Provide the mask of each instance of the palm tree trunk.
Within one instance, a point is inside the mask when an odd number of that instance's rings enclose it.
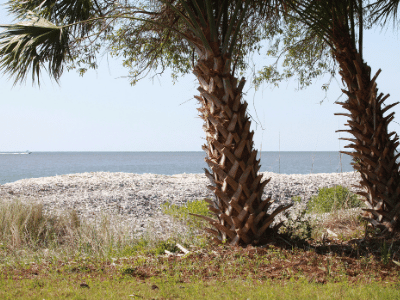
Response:
[[[400,184],[399,165],[396,161],[400,154],[396,154],[396,148],[399,144],[396,132],[388,133],[388,126],[394,117],[394,111],[385,117],[385,113],[399,102],[387,106],[383,103],[390,95],[378,94],[376,79],[380,72],[380,69],[371,80],[371,68],[363,62],[359,54],[351,45],[350,38],[345,30],[337,30],[336,47],[335,56],[341,69],[340,73],[347,86],[347,90],[342,91],[348,96],[348,100],[341,104],[350,114],[341,114],[349,117],[348,124],[350,130],[339,130],[351,133],[355,137],[351,139],[343,138],[352,142],[347,148],[353,148],[355,152],[341,152],[353,156],[353,167],[360,172],[362,178],[360,185],[365,191],[358,193],[364,197],[368,207],[364,216],[373,226],[380,227],[391,232],[397,227],[400,211]]]
[[[256,151],[253,146],[253,131],[250,131],[251,122],[246,112],[247,104],[242,98],[242,90],[245,83],[244,77],[238,82],[237,78],[231,75],[231,60],[220,56],[209,55],[209,57],[198,61],[193,73],[197,76],[200,84],[199,91],[202,96],[195,96],[201,104],[200,113],[205,122],[204,126],[207,142],[203,147],[207,155],[206,160],[211,170],[204,169],[212,184],[208,187],[216,194],[216,201],[210,201],[210,210],[216,215],[217,219],[205,218],[215,229],[205,229],[215,235],[214,240],[217,244],[227,239],[232,245],[245,244],[259,244],[266,235],[275,216],[292,205],[281,205],[270,214],[266,212],[273,202],[270,198],[262,201],[263,190],[270,179],[262,181],[262,175],[258,173],[260,166]]]

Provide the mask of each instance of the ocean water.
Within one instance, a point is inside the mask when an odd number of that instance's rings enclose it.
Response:
[[[203,168],[208,167],[204,161],[205,153],[201,152],[34,152],[28,155],[6,154],[0,154],[0,184],[11,182],[22,179],[44,177],[66,174],[103,171],[112,172],[124,172],[141,174],[146,173],[151,173],[169,175],[185,173],[204,173]],[[353,170],[351,163],[351,157],[335,152],[261,152],[261,172],[266,171],[287,174],[329,173],[342,172],[349,172]]]

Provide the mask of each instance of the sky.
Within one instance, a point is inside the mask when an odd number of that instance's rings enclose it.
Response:
[[[168,72],[156,78],[145,78],[136,85],[132,87],[124,76],[128,74],[128,70],[122,67],[121,62],[105,55],[99,59],[99,69],[89,71],[82,78],[74,71],[66,72],[62,75],[59,85],[53,81],[43,72],[41,86],[33,85],[31,81],[13,86],[13,80],[0,73],[0,152],[15,151],[201,151],[201,146],[206,142],[201,120],[196,109],[199,105],[192,95],[198,95],[196,77],[191,74],[181,78],[174,85]],[[326,99],[320,104],[326,93],[320,87],[330,79],[326,76],[307,89],[298,91],[296,79],[284,82],[277,88],[265,84],[256,92],[250,83],[246,83],[244,99],[249,103],[249,113],[253,118],[252,128],[255,132],[254,141],[256,149],[264,151],[341,151],[347,142],[337,139],[344,133],[334,133],[339,129],[345,129],[346,118],[333,115],[344,111],[339,105],[334,103],[341,95],[342,86],[339,78],[333,81]],[[391,95],[385,104],[390,104],[400,99],[399,69],[398,61],[400,52],[398,32],[393,32],[392,27],[383,32],[380,28],[365,32],[364,57],[374,73],[381,67],[382,71],[377,80],[379,91]],[[12,17],[7,15],[6,9],[3,5],[6,1],[0,0],[0,24],[12,23]],[[262,57],[256,60],[256,68],[261,69],[266,59]],[[395,121],[400,122],[400,105],[391,110],[396,112]],[[400,132],[400,125],[393,122],[388,130]]]

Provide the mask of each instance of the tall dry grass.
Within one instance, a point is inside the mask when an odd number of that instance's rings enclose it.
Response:
[[[128,237],[125,231],[118,224],[112,225],[105,216],[103,217],[98,224],[92,224],[80,219],[78,215],[75,211],[67,211],[60,215],[52,215],[44,212],[42,203],[27,203],[17,200],[11,201],[0,201],[0,259],[4,261],[11,258],[27,258],[38,255],[43,257],[46,256],[101,256],[106,257],[112,255],[122,247],[134,243],[134,239]]]
[[[95,222],[90,222],[81,218],[75,211],[67,211],[59,215],[53,215],[45,212],[41,203],[23,201],[15,200],[0,200],[0,263],[14,263],[18,260],[30,261],[34,258],[41,259],[75,257],[99,257],[108,259],[129,254],[134,256],[137,251],[164,251],[156,247],[164,247],[170,243],[177,243],[197,245],[204,242],[204,236],[194,236],[193,231],[189,230],[184,234],[180,231],[167,237],[159,236],[151,232],[151,228],[142,235],[138,235],[120,222],[103,215]]]
[[[0,202],[0,240],[3,246],[10,250],[29,248],[36,249],[42,247],[49,247],[55,243],[63,245],[72,241],[74,234],[80,226],[80,223],[76,212],[68,212],[61,216],[51,216],[44,214],[42,204],[36,203],[24,203],[17,200],[15,201],[4,201]]]

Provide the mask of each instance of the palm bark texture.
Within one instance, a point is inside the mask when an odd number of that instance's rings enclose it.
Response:
[[[207,142],[203,147],[207,154],[206,160],[212,172],[205,170],[208,177],[213,184],[209,187],[216,194],[216,201],[210,201],[210,210],[217,216],[218,220],[206,218],[215,229],[207,229],[207,231],[215,235],[215,242],[221,242],[226,239],[235,245],[240,243],[251,244],[258,244],[266,234],[276,215],[292,205],[281,205],[271,213],[266,213],[272,202],[270,198],[263,200],[262,195],[264,188],[270,179],[262,180],[262,174],[258,174],[260,162],[257,158],[257,152],[254,148],[253,139],[254,132],[250,130],[251,122],[246,112],[247,104],[242,98],[242,90],[245,83],[244,77],[239,81],[231,74],[230,67],[231,61],[228,57],[224,57],[212,55],[206,59],[198,61],[194,71],[200,83],[199,91],[202,96],[195,96],[201,104],[201,116],[205,122],[204,126]]]
[[[348,124],[349,130],[338,130],[352,134],[354,138],[341,138],[352,142],[346,148],[353,148],[355,152],[345,151],[341,152],[353,156],[353,166],[361,175],[360,187],[364,190],[358,193],[364,198],[368,207],[365,211],[365,217],[373,226],[380,227],[385,231],[392,231],[399,227],[400,201],[400,184],[399,165],[396,161],[400,154],[396,154],[396,148],[399,144],[396,132],[388,133],[388,126],[394,118],[394,112],[384,116],[388,110],[398,104],[398,102],[387,106],[384,103],[389,96],[378,92],[376,81],[380,70],[371,78],[371,69],[362,59],[363,39],[363,27],[366,11],[364,6],[366,1],[358,0],[337,1],[333,0],[312,0],[308,1],[294,1],[291,7],[303,22],[317,34],[331,47],[333,55],[340,67],[340,74],[348,90],[342,90],[349,98],[340,105],[350,112],[337,114],[349,117]],[[358,33],[355,32],[358,26]]]
[[[375,226],[386,228],[391,232],[398,224],[400,209],[400,184],[399,165],[396,161],[400,154],[396,154],[396,148],[399,144],[398,135],[394,132],[388,133],[388,125],[394,118],[394,111],[385,116],[387,111],[400,102],[385,106],[385,101],[389,96],[378,92],[376,81],[381,69],[371,79],[371,68],[363,62],[357,50],[351,47],[352,43],[345,31],[341,30],[336,26],[335,51],[334,55],[341,68],[340,74],[347,85],[347,90],[342,90],[348,97],[347,101],[340,103],[350,113],[345,115],[349,117],[348,124],[350,130],[342,130],[352,134],[354,138],[348,140],[352,143],[346,148],[354,148],[354,152],[342,152],[354,157],[353,167],[360,173],[362,179],[359,185],[367,190],[358,193],[364,197],[368,206],[366,210],[366,219]]]
[[[276,215],[292,205],[280,205],[271,212],[267,212],[273,202],[270,198],[262,199],[263,189],[270,180],[262,180],[263,174],[259,174],[260,162],[257,158],[257,152],[254,148],[253,137],[254,132],[250,130],[251,122],[247,114],[247,102],[242,100],[242,92],[245,82],[244,77],[239,81],[234,75],[232,68],[232,51],[235,37],[240,29],[241,22],[246,12],[246,8],[241,1],[236,1],[236,6],[230,7],[218,6],[223,10],[216,10],[212,13],[203,11],[191,19],[197,29],[195,33],[189,29],[185,34],[195,47],[198,59],[193,72],[201,85],[198,89],[200,95],[195,97],[201,105],[199,109],[200,115],[204,121],[204,127],[207,143],[203,148],[207,154],[206,161],[210,169],[204,171],[211,182],[210,189],[214,192],[216,197],[215,201],[209,200],[209,208],[217,219],[199,216],[207,220],[213,226],[205,230],[214,235],[214,242],[219,243],[226,241],[233,245],[246,244],[258,244],[271,233],[276,231],[279,226],[270,227]],[[213,16],[222,15],[222,21],[225,17],[226,22],[216,22],[217,18]],[[193,15],[197,12],[192,10]]]

